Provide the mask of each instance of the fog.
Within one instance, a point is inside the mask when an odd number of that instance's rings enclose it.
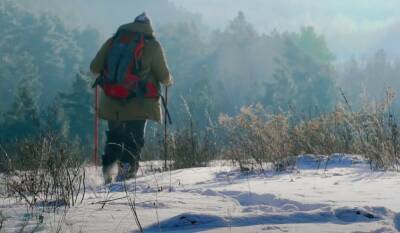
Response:
[[[89,65],[102,43],[114,33],[119,25],[133,21],[136,16],[144,11],[152,18],[157,38],[163,46],[175,83],[170,92],[170,110],[176,123],[175,128],[189,119],[202,127],[217,121],[222,114],[236,115],[246,106],[259,104],[272,114],[282,114],[313,117],[333,111],[343,102],[344,96],[354,110],[362,109],[366,103],[391,102],[399,110],[400,100],[395,93],[400,93],[400,14],[400,2],[391,0],[384,1],[372,0],[323,0],[282,0],[278,1],[266,0],[168,0],[68,0],[0,0],[0,26],[4,34],[0,41],[0,129],[11,134],[5,138],[10,139],[26,132],[24,125],[40,125],[50,122],[55,124],[47,127],[61,130],[72,137],[90,138],[93,110],[93,90],[91,86],[94,80],[89,74]]]
[[[137,15],[145,11],[150,15],[156,26],[175,22],[179,22],[189,20],[197,20],[195,15],[182,9],[177,9],[174,4],[168,1],[161,0],[148,0],[144,1],[138,0],[120,0],[116,1],[100,0],[70,0],[66,1],[62,0],[20,0],[19,4],[37,13],[46,12],[53,14],[60,18],[69,26],[73,28],[80,28],[89,26],[95,28],[100,31],[103,40],[114,33],[118,26],[128,22],[132,22]]]
[[[238,11],[242,11],[258,31],[268,33],[274,30],[281,31],[297,31],[302,26],[313,26],[317,32],[324,35],[328,43],[329,48],[336,54],[337,61],[344,60],[354,57],[367,57],[379,49],[385,49],[390,57],[396,57],[400,56],[400,48],[397,44],[400,38],[400,2],[395,0],[326,0],[322,1],[314,0],[234,0],[170,0],[171,4],[164,0],[156,1],[152,0],[138,1],[120,0],[116,2],[101,0],[72,0],[68,1],[58,0],[20,0],[26,6],[37,11],[49,11],[62,17],[69,25],[76,26],[90,25],[98,29],[104,37],[110,35],[119,24],[130,21],[141,11],[148,11],[158,24],[162,24],[174,21],[186,20],[189,16],[194,16],[211,29],[220,29],[226,26],[232,18],[236,16]],[[179,9],[173,9],[173,4]]]
[[[390,51],[392,55],[398,56],[400,52],[400,48],[395,41],[399,41],[400,23],[400,2],[395,0],[382,1],[380,0],[354,0],[350,1],[344,0],[326,0],[322,1],[314,0],[283,0],[279,1],[269,0],[254,0],[250,1],[242,0],[231,1],[227,0],[174,0],[175,3],[184,7],[192,12],[197,12],[202,15],[205,23],[216,27],[220,27],[226,24],[239,10],[244,12],[248,19],[259,31],[269,32],[274,29],[281,31],[296,31],[300,27],[305,25],[312,26],[325,36],[330,47],[337,55],[340,58],[347,58],[350,56],[360,56],[368,54],[380,48]]]

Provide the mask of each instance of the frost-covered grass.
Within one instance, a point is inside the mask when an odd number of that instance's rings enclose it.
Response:
[[[149,168],[154,168],[159,162],[152,166],[147,161],[136,180],[130,180],[125,183],[117,183],[107,186],[101,184],[100,169],[88,168],[87,184],[88,189],[84,203],[57,213],[44,213],[44,221],[37,229],[42,232],[57,232],[58,226],[62,227],[60,232],[134,232],[138,230],[129,205],[129,199],[135,200],[135,207],[144,232],[301,232],[396,232],[400,230],[400,198],[398,194],[400,181],[400,174],[392,172],[372,172],[367,163],[357,156],[344,156],[336,155],[331,158],[325,171],[325,163],[317,169],[319,161],[315,156],[301,156],[297,161],[297,169],[289,173],[266,172],[262,173],[241,173],[238,169],[225,163],[217,162],[209,167],[184,169],[161,173],[151,172]],[[26,221],[27,229],[32,229],[37,225],[37,218],[26,214],[26,207],[13,200],[2,198],[1,203],[1,211],[5,217],[2,232],[17,232]],[[40,213],[40,208],[36,208],[33,213]]]

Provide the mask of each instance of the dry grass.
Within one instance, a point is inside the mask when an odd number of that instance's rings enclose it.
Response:
[[[282,170],[293,164],[293,158],[300,154],[331,155],[335,153],[360,154],[366,157],[370,162],[372,169],[379,169],[400,170],[400,134],[399,121],[390,108],[394,95],[389,93],[386,102],[379,104],[366,104],[359,112],[353,112],[349,106],[338,105],[334,112],[324,114],[316,118],[298,121],[293,124],[289,124],[289,118],[283,115],[270,115],[259,105],[242,108],[240,114],[234,117],[220,116],[220,123],[223,129],[226,140],[224,147],[224,156],[238,164],[242,170],[248,170],[257,167],[262,170],[264,164],[272,164],[276,170]]]
[[[185,100],[183,101],[186,111],[185,121],[180,122],[181,127],[177,128],[171,127],[167,134],[166,141],[164,141],[164,131],[163,127],[151,128],[148,134],[148,138],[142,151],[142,158],[146,160],[164,160],[167,149],[168,168],[177,169],[195,167],[207,166],[209,161],[218,157],[219,153],[218,138],[218,128],[211,123],[210,121],[208,127],[200,128],[193,119],[190,109]],[[164,142],[167,144],[165,148]]]
[[[257,168],[263,170],[265,165],[271,163],[278,169],[286,164],[291,159],[288,157],[293,149],[289,132],[289,126],[288,117],[281,115],[268,115],[261,105],[242,107],[240,114],[234,117],[229,117],[225,115],[220,116],[219,122],[221,126],[226,139],[223,150],[224,158],[230,159],[239,165],[242,171]]]
[[[284,170],[293,166],[297,155],[304,154],[312,154],[329,156],[333,154],[355,154],[362,155],[370,161],[371,169],[400,170],[400,123],[391,106],[395,96],[392,92],[388,91],[385,101],[381,103],[365,103],[361,109],[354,111],[344,95],[344,103],[338,104],[333,112],[322,114],[316,118],[306,119],[299,114],[293,113],[288,115],[280,114],[275,115],[271,114],[260,105],[242,107],[240,113],[235,116],[221,115],[219,119],[219,125],[210,123],[208,127],[202,128],[197,127],[187,106],[187,122],[179,122],[184,126],[169,132],[167,139],[168,158],[171,162],[171,168],[176,169],[200,166],[205,166],[213,159],[229,159],[239,166],[242,171],[246,171],[256,169],[263,170],[272,168],[279,171]],[[163,131],[161,127],[152,131],[152,141],[147,141],[144,150],[145,158],[164,159]]]
[[[54,210],[61,206],[73,206],[83,199],[85,191],[85,171],[79,150],[75,147],[64,142],[58,137],[51,135],[47,135],[36,138],[18,141],[11,150],[11,154],[4,153],[2,161],[7,161],[7,165],[2,178],[5,189],[6,195],[11,198],[15,198],[19,201],[22,201],[32,208],[39,206],[52,209]]]

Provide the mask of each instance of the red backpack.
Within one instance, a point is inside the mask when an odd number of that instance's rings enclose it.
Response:
[[[100,85],[103,89],[106,95],[115,99],[126,100],[134,97],[149,98],[159,98],[159,92],[157,86],[153,83],[140,76],[142,68],[143,49],[145,48],[146,38],[142,33],[121,29],[119,29],[113,38],[107,52],[103,73],[96,81],[95,85]]]

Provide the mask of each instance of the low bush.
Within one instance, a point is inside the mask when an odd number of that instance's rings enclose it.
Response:
[[[240,113],[233,118],[222,114],[220,121],[225,139],[223,147],[224,158],[230,159],[239,165],[242,171],[257,168],[262,170],[268,165],[272,165],[277,170],[283,170],[290,166],[294,165],[295,156],[302,154],[331,155],[335,153],[357,154],[362,155],[369,160],[372,169],[400,170],[400,132],[399,121],[390,107],[393,95],[389,93],[386,101],[380,104],[367,104],[359,111],[353,112],[350,106],[337,105],[335,112],[323,114],[316,118],[305,120],[300,120],[290,123],[289,117],[282,115],[270,115],[259,105],[242,108]]]
[[[230,117],[226,115],[222,115],[219,120],[225,135],[226,139],[224,147],[224,158],[230,159],[239,165],[243,171],[257,167],[263,170],[267,164],[272,164],[277,169],[279,169],[290,160],[292,148],[291,137],[290,139],[288,117],[281,115],[268,115],[261,105],[242,107],[240,114],[234,117]]]
[[[85,191],[85,173],[83,157],[78,147],[67,143],[59,137],[52,135],[46,135],[35,138],[27,139],[15,142],[15,144],[3,150],[2,156],[3,166],[3,183],[5,187],[6,195],[11,198],[16,198],[23,201],[29,206],[33,208],[38,206],[54,208],[54,210],[61,206],[74,206],[78,201],[83,199]],[[10,150],[10,153],[5,152]]]

